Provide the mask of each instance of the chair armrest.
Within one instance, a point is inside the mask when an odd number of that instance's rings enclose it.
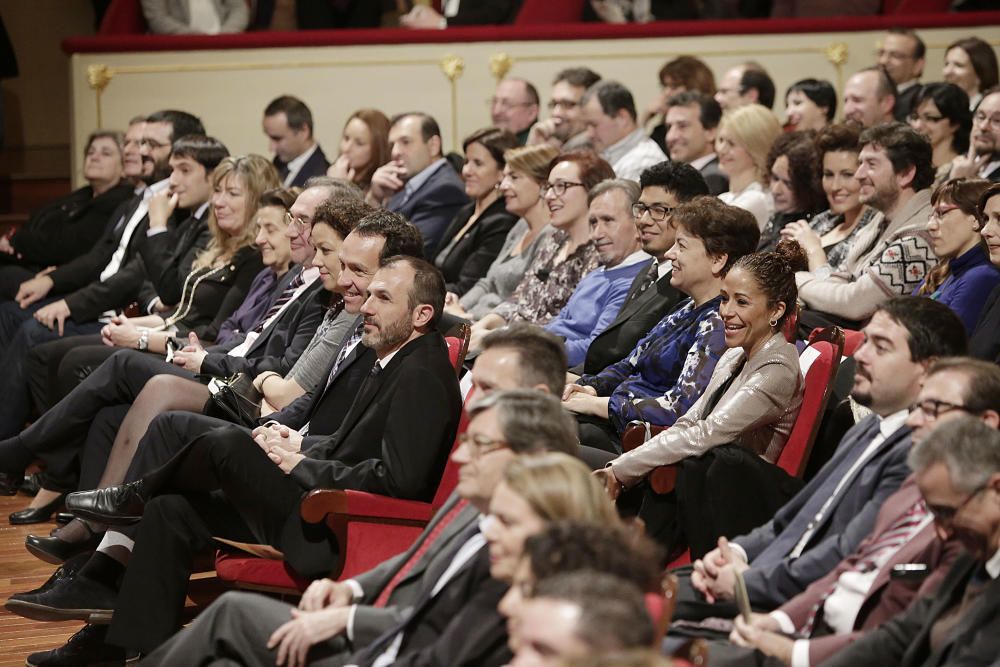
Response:
[[[657,435],[668,427],[635,422],[629,425],[623,433],[621,439],[623,451],[628,452],[643,444],[648,438]],[[677,468],[674,464],[657,467],[649,474],[649,482],[652,489],[655,493],[662,495],[673,492],[676,481]]]
[[[433,514],[433,509],[430,503],[398,499],[360,491],[327,489],[318,489],[310,492],[302,502],[301,517],[309,523],[321,523],[331,514],[344,516],[348,518],[366,518],[377,519],[389,522],[428,522]]]

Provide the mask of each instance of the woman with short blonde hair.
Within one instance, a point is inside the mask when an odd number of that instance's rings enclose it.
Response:
[[[770,110],[760,105],[751,104],[739,108],[724,116],[720,124],[716,144],[720,171],[729,178],[730,190],[718,196],[723,202],[751,211],[761,229],[774,212],[774,202],[766,186],[768,181],[767,158],[772,145],[781,133],[780,122]]]

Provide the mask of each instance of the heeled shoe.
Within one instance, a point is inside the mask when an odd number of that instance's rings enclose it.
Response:
[[[52,517],[53,513],[62,508],[67,494],[63,493],[47,505],[35,508],[28,508],[9,514],[9,521],[11,525],[22,525],[46,522]]]
[[[25,540],[25,547],[29,553],[43,561],[55,565],[59,565],[80,554],[95,550],[103,537],[103,533],[91,533],[88,538],[77,542],[70,542],[54,535],[46,536],[28,535]]]

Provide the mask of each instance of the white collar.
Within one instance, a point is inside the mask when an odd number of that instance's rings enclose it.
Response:
[[[617,264],[613,266],[605,266],[599,267],[603,270],[608,271],[626,267],[641,262],[646,263],[653,257],[641,249],[632,253]]]
[[[293,173],[297,174],[308,160],[315,153],[318,148],[318,143],[314,142],[312,146],[300,155],[288,162],[286,166],[289,173]]]
[[[909,414],[909,409],[903,409],[884,417],[876,416],[880,419],[879,429],[880,433],[884,438],[889,436],[903,426]]]
[[[1000,550],[998,550],[985,564],[986,571],[992,579],[1000,578]]]
[[[712,152],[706,155],[695,159],[689,162],[690,166],[698,170],[700,170],[716,158],[716,153]]]

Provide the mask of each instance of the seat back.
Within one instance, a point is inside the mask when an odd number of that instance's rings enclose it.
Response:
[[[853,357],[858,348],[864,343],[864,332],[856,330],[844,329],[843,331],[845,339],[842,355],[848,357]]]
[[[833,386],[833,382],[839,365],[844,343],[844,333],[839,327],[828,327],[818,331],[814,331],[810,337],[811,343],[804,354],[811,350],[818,354],[806,373],[803,399],[800,411],[787,441],[776,463],[781,468],[791,476],[801,477],[805,469],[827,403]]]
[[[452,327],[445,338],[446,343],[448,347],[449,358],[458,376],[461,376],[464,362],[468,351],[471,335],[471,325],[467,322],[463,320]]]
[[[584,5],[584,0],[562,0],[555,2],[548,0],[524,0],[514,22],[515,25],[568,23],[576,23],[582,20]]]
[[[102,18],[98,33],[103,35],[114,34],[144,34],[147,30],[147,25],[139,0],[111,0]]]
[[[459,466],[452,461],[451,454],[458,448],[461,436],[468,429],[469,418],[466,408],[474,402],[475,389],[471,388],[467,395],[463,407],[453,446],[437,489],[431,503],[435,512],[442,506],[457,486]]]

